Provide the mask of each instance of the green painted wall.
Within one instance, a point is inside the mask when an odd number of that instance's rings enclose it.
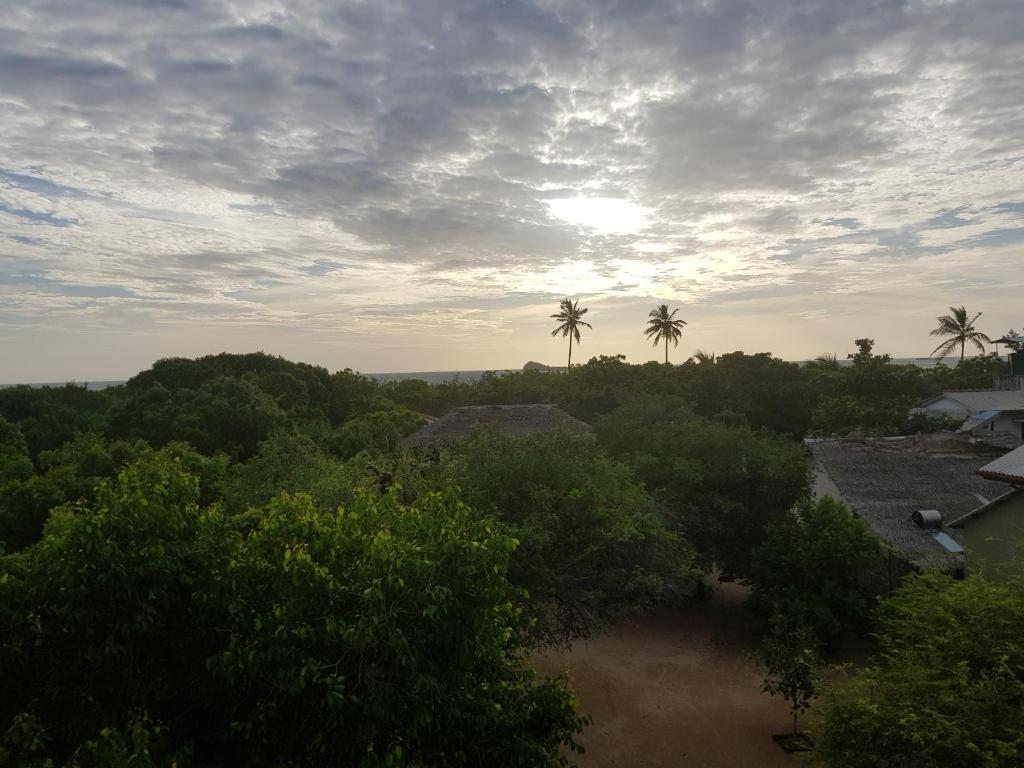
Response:
[[[962,541],[966,551],[967,572],[983,572],[995,575],[1013,560],[1024,561],[1024,492],[1019,492],[1014,496],[963,524]]]

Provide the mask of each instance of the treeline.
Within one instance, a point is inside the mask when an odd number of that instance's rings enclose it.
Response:
[[[799,438],[809,433],[883,432],[933,427],[906,415],[909,405],[941,388],[987,386],[1002,363],[992,356],[930,371],[891,365],[863,340],[853,365],[800,367],[765,355],[736,353],[681,366],[627,365],[621,357],[599,357],[564,374],[526,372],[433,386],[413,380],[387,384],[261,354],[163,360],[122,386],[96,392],[80,387],[0,389],[0,669],[5,670],[5,695],[0,700],[0,765],[479,765],[558,765],[576,748],[575,736],[586,722],[564,680],[538,678],[523,661],[529,648],[584,636],[625,613],[698,595],[712,566],[755,583],[755,605],[770,632],[794,629],[816,653],[838,633],[866,628],[877,592],[867,574],[879,544],[840,507],[808,506],[809,466]],[[403,451],[401,438],[458,404],[553,402],[592,425],[593,433],[519,437],[483,432],[437,455]],[[802,648],[784,647],[783,661]]]

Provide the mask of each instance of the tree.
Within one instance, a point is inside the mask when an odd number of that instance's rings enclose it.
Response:
[[[861,367],[870,364],[888,364],[891,359],[888,353],[881,355],[875,355],[873,351],[875,340],[867,338],[859,338],[854,341],[859,351],[847,355],[855,367]]]
[[[823,353],[807,363],[807,368],[821,370],[838,370],[840,366],[836,355],[832,353]]]
[[[799,715],[809,709],[821,686],[820,670],[822,662],[817,650],[814,632],[804,627],[791,627],[776,625],[763,641],[757,654],[768,673],[762,684],[762,691],[772,696],[781,695],[789,703],[793,720],[793,736],[800,734]]]
[[[572,347],[573,339],[579,344],[581,339],[580,330],[581,325],[592,330],[592,325],[580,319],[588,312],[588,308],[580,308],[577,301],[573,302],[568,298],[564,298],[560,303],[560,311],[556,314],[551,315],[551,318],[560,321],[560,325],[551,332],[552,338],[560,334],[564,337],[569,336],[568,368],[571,368]]]
[[[697,350],[694,354],[691,359],[699,365],[713,365],[716,361],[716,356],[714,352],[710,352],[703,350]]]
[[[236,517],[199,504],[198,482],[174,458],[156,454],[130,466],[99,490],[94,501],[54,513],[41,541],[17,554],[0,557],[0,661],[4,690],[0,700],[0,765],[172,765],[171,756],[190,753],[196,765],[299,766],[557,766],[586,720],[575,713],[575,700],[561,679],[539,678],[525,659],[526,626],[505,573],[516,541],[450,495],[430,494],[408,507],[395,494],[359,493],[347,509],[322,510],[306,495],[282,495],[263,508]]]
[[[960,348],[960,362],[964,360],[966,344],[970,341],[982,354],[986,351],[983,343],[991,343],[990,338],[985,334],[975,330],[974,324],[983,313],[979,312],[972,318],[968,319],[968,313],[964,307],[954,307],[950,306],[950,314],[937,317],[938,326],[930,332],[930,336],[949,337],[932,351],[931,355],[939,354],[940,359],[944,358],[953,352],[958,344]]]
[[[1019,571],[992,581],[977,574],[960,581],[934,571],[910,578],[879,610],[879,652],[875,664],[825,690],[822,723],[815,736],[821,763],[832,768],[960,768],[965,765],[992,768],[1019,768],[1024,760],[1024,588],[1024,576]]]
[[[786,512],[808,489],[808,469],[805,448],[795,441],[735,423],[737,414],[721,414],[713,420],[700,417],[679,400],[643,393],[594,423],[599,442],[608,452],[631,467],[650,493],[667,507],[672,526],[697,550],[705,565],[715,562],[732,575],[748,575],[752,551],[762,540],[769,520]]]
[[[509,564],[509,581],[527,591],[526,613],[536,620],[534,635],[544,641],[565,641],[588,635],[598,623],[648,606],[689,586],[697,575],[692,550],[682,538],[666,529],[658,506],[623,464],[602,454],[591,435],[566,432],[518,435],[484,430],[444,455],[439,463],[417,468],[429,491],[457,487],[468,505],[495,520],[519,542]],[[398,482],[407,487],[417,480],[403,476],[400,469]]]
[[[686,321],[679,319],[674,319],[678,309],[673,310],[670,314],[667,305],[663,304],[650,311],[647,329],[645,331],[645,336],[652,341],[655,346],[664,341],[665,347],[665,363],[668,364],[668,344],[670,340],[677,346],[682,333],[682,327],[687,325]]]
[[[881,544],[862,519],[854,515],[840,502],[827,496],[819,499],[802,499],[793,510],[769,524],[764,541],[751,555],[750,578],[752,583],[751,602],[755,609],[775,625],[808,628],[818,643],[824,643],[844,632],[864,629],[883,584]]]

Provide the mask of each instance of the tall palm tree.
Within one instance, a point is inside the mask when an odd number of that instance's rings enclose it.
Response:
[[[573,337],[578,344],[581,340],[579,327],[582,326],[592,330],[591,325],[580,318],[588,312],[588,308],[579,308],[578,301],[574,302],[565,297],[560,303],[560,309],[559,313],[551,315],[552,319],[560,320],[560,325],[550,333],[554,337],[560,334],[564,337],[569,336],[568,368],[571,368],[572,347]]]
[[[951,314],[937,317],[938,327],[930,332],[930,336],[949,337],[932,351],[932,356],[939,352],[939,357],[943,358],[952,353],[958,344],[961,348],[960,361],[964,359],[966,343],[971,342],[984,354],[985,348],[982,342],[991,343],[989,337],[985,334],[975,330],[974,324],[982,313],[978,313],[972,318],[968,320],[968,313],[964,307],[954,307],[950,306]]]
[[[646,338],[653,340],[653,344],[657,346],[663,340],[665,344],[665,363],[668,364],[668,344],[670,340],[677,346],[682,333],[682,327],[688,324],[683,320],[673,319],[678,310],[678,308],[669,313],[667,305],[660,305],[649,313],[648,327],[645,331]]]

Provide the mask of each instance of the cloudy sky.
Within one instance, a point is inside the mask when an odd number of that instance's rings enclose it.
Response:
[[[1019,0],[429,0],[348,2],[301,0],[0,0],[0,381],[122,379],[163,356],[261,349],[295,359],[370,372],[518,367],[528,360],[561,363],[564,343],[547,335],[561,295],[582,299],[593,325],[577,358],[622,352],[635,362],[659,357],[640,333],[649,308],[668,302],[690,323],[676,356],[683,359],[697,349],[768,351],[793,360],[852,349],[852,338],[867,335],[896,356],[926,355],[935,316],[952,303],[985,312],[979,326],[993,335],[1024,324],[1024,7]]]

